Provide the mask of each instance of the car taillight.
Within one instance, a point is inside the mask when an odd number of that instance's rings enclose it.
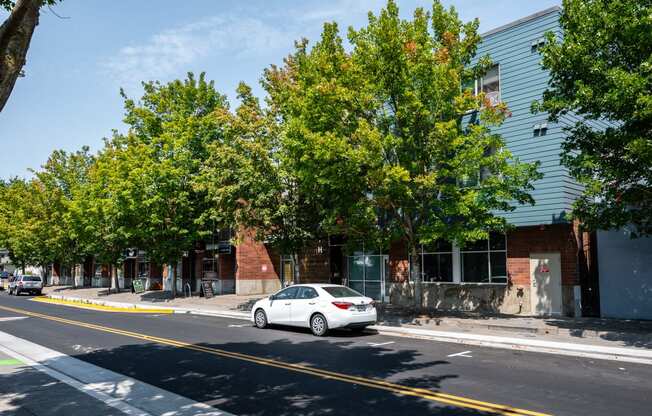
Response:
[[[21,280],[19,283],[18,281],[18,286],[23,286],[23,282]]]
[[[353,307],[353,303],[347,302],[332,302],[333,305],[340,309],[347,310],[348,310]]]

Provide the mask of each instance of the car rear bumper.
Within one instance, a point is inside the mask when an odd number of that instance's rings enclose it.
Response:
[[[375,309],[362,313],[349,314],[339,313],[330,319],[328,323],[330,328],[358,328],[375,324],[377,320],[377,313]]]
[[[14,290],[14,291],[22,293],[38,293],[42,291],[42,288],[38,287],[16,287]]]

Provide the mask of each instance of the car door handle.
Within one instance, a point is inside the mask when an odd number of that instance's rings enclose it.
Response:
[[[315,302],[309,302],[309,305],[314,305],[317,303]]]
[[[288,302],[289,303],[285,303],[286,306],[288,306],[292,304]]]

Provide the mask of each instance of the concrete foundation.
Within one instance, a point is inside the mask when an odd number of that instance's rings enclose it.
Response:
[[[424,283],[421,308],[456,311],[515,314],[529,315],[530,311],[529,287],[512,285],[496,284],[460,284]],[[393,283],[390,287],[390,303],[405,306],[414,306],[414,283]]]
[[[280,290],[281,286],[280,280],[276,279],[236,279],[236,295],[270,294]]]

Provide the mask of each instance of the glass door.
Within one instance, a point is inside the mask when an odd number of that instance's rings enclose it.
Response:
[[[281,261],[281,285],[284,287],[294,282],[294,264],[293,260],[291,256],[282,256]]]
[[[388,266],[388,255],[368,254],[364,252],[355,252],[352,256],[348,256],[347,267],[348,265],[348,286],[364,295],[382,302],[385,298],[386,287],[385,283]]]

